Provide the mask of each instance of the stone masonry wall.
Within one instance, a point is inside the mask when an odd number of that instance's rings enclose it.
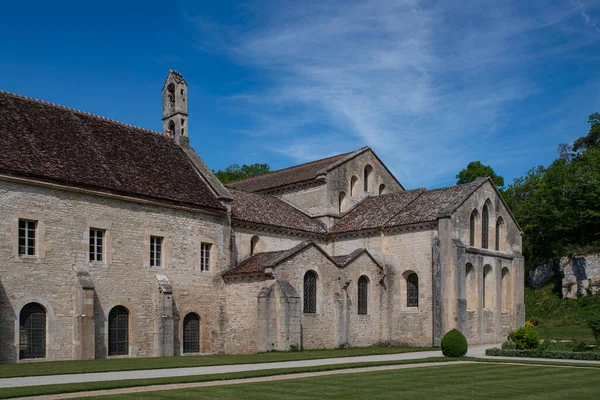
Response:
[[[562,290],[563,298],[575,298],[583,296],[589,293],[594,294],[600,291],[600,254],[590,254],[585,256],[563,257],[560,261],[560,269],[562,277]]]

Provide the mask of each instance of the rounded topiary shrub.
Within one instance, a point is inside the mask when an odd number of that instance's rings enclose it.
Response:
[[[443,355],[447,357],[462,357],[467,353],[468,347],[467,341],[464,335],[460,331],[453,329],[445,334],[441,342],[441,346]]]

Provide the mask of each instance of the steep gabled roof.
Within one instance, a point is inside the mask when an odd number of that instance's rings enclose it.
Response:
[[[321,172],[325,172],[331,167],[347,158],[354,156],[354,154],[366,148],[364,148],[354,152],[346,153],[283,169],[252,178],[227,184],[226,186],[252,192],[256,192],[294,184],[303,183],[314,181]]]
[[[46,182],[157,201],[182,206],[220,211],[225,211],[225,207],[219,202],[214,193],[203,180],[182,149],[173,140],[158,133],[124,124],[87,113],[25,97],[0,91],[0,173]]]
[[[330,233],[340,233],[373,229],[388,228],[434,221],[449,212],[453,212],[461,203],[487,180],[478,178],[476,181],[466,184],[431,190],[419,189],[408,191],[368,197],[340,219],[331,229]]]
[[[223,274],[223,277],[228,277],[246,275],[261,275],[265,273],[266,268],[273,268],[282,262],[310,247],[314,247],[318,250],[335,265],[341,268],[345,267],[350,264],[360,256],[365,253],[380,269],[382,266],[366,249],[362,248],[358,249],[347,255],[337,256],[329,256],[322,248],[311,241],[305,241],[287,250],[258,253],[246,259],[233,268]]]
[[[233,197],[233,201],[231,210],[233,219],[240,221],[261,224],[313,233],[322,234],[326,234],[326,227],[318,220],[312,219],[306,214],[279,198],[258,193],[252,193],[241,190],[229,188],[229,192]]]

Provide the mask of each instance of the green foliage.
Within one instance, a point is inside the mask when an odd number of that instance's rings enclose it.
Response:
[[[467,341],[463,334],[459,330],[453,329],[445,334],[441,342],[441,346],[443,355],[447,357],[462,357],[467,353],[468,347]]]
[[[586,317],[584,321],[585,325],[586,326],[592,330],[592,333],[598,344],[600,344],[600,313],[596,312],[597,313],[592,313],[588,316]]]
[[[263,164],[258,163],[250,165],[243,164],[241,167],[237,164],[233,164],[227,167],[223,170],[213,171],[217,178],[224,184],[263,175],[270,172],[270,168],[268,164]]]
[[[578,138],[573,144],[573,150],[575,151],[586,150],[594,147],[598,147],[600,143],[600,113],[597,112],[590,115],[588,121],[590,125],[590,129],[589,133],[585,136]]]
[[[534,349],[538,347],[541,341],[541,337],[538,331],[533,327],[522,327],[510,332],[509,337],[516,345],[517,349],[522,350]]]
[[[544,351],[536,349],[532,350],[507,350],[496,348],[486,349],[486,356],[524,357],[555,359],[587,360],[592,361],[600,361],[600,352],[598,351],[579,352],[569,351],[550,351],[546,350]]]
[[[515,342],[511,340],[507,340],[503,342],[501,348],[507,350],[515,350],[517,347]]]
[[[495,174],[494,170],[489,166],[484,165],[479,161],[473,161],[468,164],[466,168],[459,172],[456,176],[457,180],[457,184],[462,184],[471,182],[481,177],[490,177],[497,187],[498,186],[500,188],[504,186],[504,178]]]
[[[289,351],[292,352],[297,352],[301,351],[300,346],[299,348],[298,344],[293,343],[291,344],[290,345]]]

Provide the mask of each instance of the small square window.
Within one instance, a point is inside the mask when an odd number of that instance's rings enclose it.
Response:
[[[104,250],[104,246],[105,230],[91,228],[89,232],[89,261],[96,262],[104,262],[104,256],[103,254]]]
[[[36,256],[36,239],[37,221],[25,220],[19,219],[18,247],[18,256]]]
[[[151,236],[150,239],[150,267],[162,267],[162,257],[163,237]]]
[[[212,245],[213,244],[207,243],[201,243],[200,271],[210,271],[210,252]]]

